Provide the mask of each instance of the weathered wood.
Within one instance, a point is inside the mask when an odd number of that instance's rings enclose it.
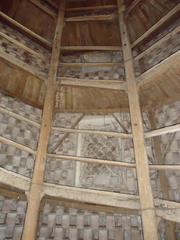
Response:
[[[6,185],[6,186],[14,188],[21,191],[29,191],[30,185],[30,179],[19,174],[15,173],[11,171],[5,170],[7,169],[0,168],[0,184]]]
[[[36,153],[36,151],[28,147],[13,141],[4,137],[0,136],[0,142],[4,144],[10,145],[21,150],[29,153],[35,155]]]
[[[87,80],[75,78],[71,78],[59,77],[58,79],[62,80],[61,81],[61,85],[64,86],[72,86],[87,87],[96,88],[105,89],[120,90],[125,91],[126,89],[126,83],[123,81],[113,80],[109,81],[103,80]]]
[[[70,200],[79,201],[79,202],[97,204],[101,205],[110,206],[126,209],[132,209],[132,210],[136,209],[138,210],[140,208],[139,203],[139,197],[134,195],[127,194],[123,194],[111,192],[101,191],[95,190],[91,190],[80,188],[62,186],[53,184],[45,183],[44,182],[44,186],[43,191],[45,195],[50,196],[54,198],[62,198]]]
[[[170,39],[176,35],[176,34],[180,32],[180,26],[177,26],[177,27],[168,33],[163,37],[154,43],[144,51],[143,52],[139,54],[135,57],[134,58],[135,61],[140,59],[147,55],[149,53],[157,47],[159,46],[169,39]]]
[[[119,14],[119,22],[122,42],[124,59],[127,84],[129,103],[131,119],[134,146],[137,174],[139,190],[141,209],[144,209],[146,211],[142,211],[142,218],[144,237],[145,240],[158,240],[158,235],[157,228],[156,219],[153,200],[153,196],[152,192],[150,179],[149,172],[148,160],[145,146],[143,126],[140,107],[138,92],[134,71],[133,63],[132,58],[132,52],[128,34],[126,26],[124,20],[122,6],[122,1],[118,0]]]
[[[147,132],[143,135],[145,135],[145,138],[150,138],[163,135],[171,133],[174,133],[180,131],[180,124],[174,124],[176,125],[169,126],[154,130]]]
[[[101,5],[103,6],[99,5],[101,6],[95,6],[85,7],[81,7],[67,8],[66,11],[69,12],[85,11],[98,10],[103,10],[112,9],[116,9],[117,7],[117,5],[103,5],[105,6]]]
[[[62,46],[61,49],[63,51],[121,51],[122,49],[121,47],[117,46]]]
[[[76,68],[87,67],[109,67],[118,66],[123,67],[123,64],[122,63],[112,62],[104,62],[88,63],[83,63],[85,62],[79,63],[65,63],[61,62],[60,65],[60,66],[65,67],[72,67]]]
[[[88,158],[75,156],[71,156],[56,154],[48,154],[47,156],[51,158],[55,158],[56,160],[65,161],[63,160],[70,161],[75,161],[87,163],[98,164],[103,164],[113,166],[117,166],[131,168],[135,168],[136,165],[133,163],[122,162],[113,160],[106,160],[102,159]]]
[[[2,12],[1,10],[0,13],[0,17],[7,22],[20,31],[21,31],[25,34],[31,37],[41,43],[45,46],[49,48],[53,47],[52,46],[52,44],[47,40],[34,32],[27,28],[22,25]]]
[[[156,23],[147,31],[141,36],[131,44],[132,49],[133,48],[139,44],[148,37],[155,31],[160,27],[172,17],[177,13],[179,12],[180,8],[180,3],[179,3],[170,11]]]
[[[60,54],[61,39],[64,23],[65,1],[64,0],[60,1],[60,2],[55,33],[54,41],[53,42],[52,53],[49,71],[47,84],[47,88],[44,105],[40,134],[35,164],[32,180],[31,187],[28,198],[28,206],[25,221],[23,235],[23,240],[34,240],[36,237],[36,232],[38,220],[39,212],[40,205],[42,196],[42,187],[44,175],[45,167],[45,162],[48,144],[51,128],[53,114],[55,94],[56,81],[56,77],[57,73]]]
[[[66,18],[65,21],[68,22],[82,22],[89,21],[87,22],[94,21],[112,21],[116,19],[117,15],[115,14],[110,14],[108,15],[97,15],[85,16],[81,16]]]

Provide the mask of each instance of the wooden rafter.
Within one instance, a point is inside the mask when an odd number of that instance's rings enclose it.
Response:
[[[56,26],[55,35],[53,43],[51,60],[50,65],[47,84],[47,89],[44,104],[40,134],[34,169],[31,185],[31,188],[28,197],[28,206],[25,221],[23,235],[23,240],[34,240],[36,237],[36,232],[38,220],[39,212],[40,205],[42,196],[42,188],[44,177],[45,165],[45,161],[47,150],[48,143],[50,134],[52,121],[55,95],[56,79],[60,54],[61,38],[64,24],[65,2],[64,0],[60,1],[59,9]]]
[[[158,240],[158,236],[155,212],[153,198],[149,173],[148,160],[146,151],[145,147],[144,134],[141,113],[139,99],[134,70],[132,56],[131,44],[130,43],[126,25],[124,21],[124,14],[123,16],[124,9],[122,9],[122,1],[118,0],[119,16],[119,21],[121,37],[122,42],[125,67],[127,86],[129,102],[131,120],[133,137],[136,166],[138,182],[140,199],[141,208],[147,210],[142,212],[142,219],[144,234],[144,240]]]

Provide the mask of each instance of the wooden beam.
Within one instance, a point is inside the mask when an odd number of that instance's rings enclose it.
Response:
[[[104,15],[96,15],[84,16],[70,17],[65,19],[65,22],[83,22],[98,21],[114,21],[116,19],[117,15],[115,14],[111,14],[107,15],[108,14]]]
[[[99,10],[116,9],[117,7],[117,5],[102,5],[104,6],[99,5],[101,6],[97,6],[83,7],[69,8],[66,9],[67,13],[68,12],[86,11]]]
[[[121,51],[122,49],[121,47],[117,46],[62,46],[61,49],[63,51],[79,51],[77,52],[82,51]]]
[[[180,124],[174,124],[176,125],[169,126],[154,130],[147,132],[143,135],[145,135],[145,138],[150,138],[163,135],[176,132],[180,131]]]
[[[62,86],[76,86],[83,87],[98,88],[103,89],[120,90],[125,91],[126,89],[126,85],[125,81],[113,80],[108,81],[106,80],[87,80],[76,78],[59,77]]]
[[[47,85],[47,89],[45,97],[40,134],[34,169],[32,180],[31,187],[28,197],[28,205],[27,210],[24,227],[23,235],[22,240],[34,240],[36,237],[36,232],[38,221],[40,205],[42,197],[43,192],[42,191],[42,187],[44,178],[45,164],[48,143],[50,135],[53,114],[54,106],[56,79],[60,54],[61,39],[64,23],[65,1],[63,0],[60,2],[57,20],[54,41],[53,40],[52,54],[51,58],[49,71]]]
[[[21,121],[23,121],[29,124],[38,128],[40,128],[40,124],[39,123],[29,119],[25,117],[18,113],[18,114],[14,112],[8,110],[4,108],[0,107],[0,112],[6,114],[7,114],[12,117]]]
[[[137,174],[139,190],[141,209],[147,209],[144,211],[142,211],[142,218],[144,237],[145,240],[158,240],[158,234],[156,221],[156,217],[154,207],[153,196],[152,192],[150,179],[149,172],[148,160],[145,146],[143,126],[140,107],[139,99],[134,70],[132,56],[132,52],[128,34],[126,25],[124,21],[123,11],[122,6],[122,0],[117,0],[118,2],[120,31],[121,35],[123,49],[123,53],[125,65],[125,69],[127,84],[130,111],[132,128],[134,147]]]
[[[14,188],[21,191],[25,191],[25,192],[29,191],[30,185],[30,179],[26,177],[8,170],[1,168],[0,169],[0,184],[2,184],[6,186]]]
[[[88,158],[75,156],[71,156],[56,154],[48,154],[47,156],[51,158],[55,158],[56,160],[65,161],[63,160],[70,161],[75,161],[87,163],[98,164],[103,164],[112,166],[116,166],[131,168],[135,168],[135,164],[133,163],[121,162],[114,160],[106,160],[102,159]]]
[[[4,144],[10,145],[21,150],[29,153],[35,155],[36,153],[36,151],[28,147],[13,141],[2,136],[0,136],[0,142]]]
[[[180,8],[180,3],[179,3],[171,10],[163,17],[148,30],[141,36],[131,44],[132,49],[133,48],[135,47],[143,41],[148,37],[154,32],[157,30],[166,22],[172,17],[179,12]]]
[[[39,53],[23,44],[19,41],[18,41],[2,32],[0,32],[0,36],[4,38],[15,45],[30,53],[34,56],[42,59],[45,60],[45,56],[43,54]]]
[[[132,138],[132,134],[123,133],[119,132],[115,132],[101,131],[85,129],[72,129],[56,127],[51,128],[55,131],[71,133],[79,133],[90,134],[103,136],[107,136],[121,138],[130,139]]]
[[[138,210],[140,206],[139,205],[139,197],[134,195],[127,194],[123,194],[111,192],[102,191],[94,190],[90,190],[81,188],[62,186],[53,184],[45,183],[44,184],[44,194],[51,197],[56,198],[62,198],[70,200],[77,201],[85,203],[89,203],[93,204],[109,206],[121,208],[126,209],[132,209],[132,210],[136,209]]]
[[[0,12],[0,18],[1,18],[11,25],[16,28],[20,31],[27,35],[35,40],[36,40],[45,46],[49,48],[53,47],[52,46],[51,42],[50,42],[46,39],[37,34],[29,29],[25,27],[21,24],[8,16],[1,11]]]
[[[168,33],[163,37],[154,43],[144,51],[139,54],[135,57],[134,58],[135,62],[136,61],[144,57],[145,55],[146,57],[148,53],[152,53],[150,52],[155,49],[155,48],[159,46],[163,43],[169,39],[170,39],[180,32],[180,26],[177,26],[177,27]]]
[[[112,62],[104,62],[88,63],[83,63],[85,62],[79,63],[68,63],[70,62],[66,63],[62,62],[60,64],[61,67],[71,67],[75,68],[88,67],[112,67],[116,66],[123,67],[123,64],[122,63]]]
[[[47,14],[55,19],[57,16],[57,14],[53,11],[51,10],[40,2],[41,1],[35,0],[29,0],[29,1],[41,10]]]

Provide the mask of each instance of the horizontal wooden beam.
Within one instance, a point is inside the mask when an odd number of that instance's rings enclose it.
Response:
[[[112,166],[126,167],[129,168],[135,168],[135,163],[119,162],[120,161],[110,160],[104,160],[91,158],[79,157],[75,156],[71,156],[56,154],[48,154],[47,156],[51,158],[56,158],[54,159],[62,161],[64,160],[71,161],[75,161],[87,163],[98,164],[104,164]]]
[[[155,199],[156,211],[157,216],[158,216],[168,221],[170,221],[180,223],[180,203],[178,202],[171,201],[159,199]]]
[[[163,17],[148,30],[141,36],[131,44],[132,49],[133,48],[135,47],[143,41],[148,37],[166,22],[172,17],[179,12],[180,8],[180,4],[179,2],[176,6]]]
[[[121,63],[113,62],[106,62],[86,63],[65,63],[61,62],[60,65],[62,67],[72,67],[77,68],[81,67],[79,68],[84,67],[112,67],[117,66],[121,67],[125,66]]]
[[[145,137],[148,138],[150,138],[163,135],[170,133],[172,133],[180,131],[180,124],[174,124],[176,125],[169,126],[154,130],[150,131],[145,133]]]
[[[37,34],[24,26],[12,18],[11,18],[5,14],[1,11],[0,12],[0,18],[1,18],[5,21],[10,24],[14,27],[18,29],[20,31],[37,41],[47,47],[50,48],[52,47],[52,43],[50,42],[46,39]]]
[[[68,8],[67,7],[66,12],[72,12],[85,11],[100,10],[105,10],[116,9],[117,7],[117,5],[104,5],[100,6],[96,6],[84,7],[80,7]]]
[[[70,129],[66,128],[52,127],[52,130],[62,132],[74,133],[78,133],[93,134],[103,136],[101,135],[106,136],[115,137],[129,139],[127,138],[131,139],[132,138],[132,134],[128,134],[124,133],[116,132],[98,131],[96,130],[80,129]]]
[[[85,22],[89,21],[87,22],[94,21],[114,21],[117,17],[117,15],[115,14],[107,14],[109,15],[105,14],[107,15],[96,15],[84,16],[70,17],[65,19],[65,22]]]
[[[161,45],[163,43],[169,39],[174,37],[174,36],[180,32],[180,26],[177,26],[177,27],[168,33],[163,37],[154,43],[144,51],[143,52],[139,54],[135,57],[134,58],[135,61],[140,59],[147,55],[149,53],[157,47]]]
[[[28,147],[13,141],[4,137],[0,136],[0,143],[1,143],[5,144],[10,145],[21,150],[29,153],[35,155],[36,153],[36,151]]]
[[[149,165],[150,169],[161,170],[170,170],[179,171],[180,169],[180,164],[176,164],[168,165],[170,164],[166,165],[168,164],[160,165],[156,165],[158,164],[152,165],[151,164]]]
[[[61,49],[63,51],[71,51],[69,52],[74,51],[121,51],[122,49],[121,47],[117,46],[62,46]]]
[[[4,168],[0,168],[0,183],[7,186],[15,188],[22,191],[28,191],[30,187],[30,179],[26,177],[21,175],[5,169]]]
[[[29,0],[29,1],[41,10],[50,16],[54,18],[58,17],[57,16],[57,12],[56,14],[55,12],[51,10],[40,2],[41,1],[35,0]]]
[[[112,80],[108,81],[104,80],[86,80],[75,78],[73,78],[59,77],[61,84],[61,86],[73,86],[86,87],[95,88],[106,89],[117,90],[126,91],[126,82],[124,81]]]
[[[126,209],[130,209],[132,210],[137,209],[137,210],[140,208],[139,203],[139,197],[134,195],[109,192],[94,190],[90,190],[81,188],[71,187],[62,186],[48,183],[44,183],[44,191],[43,191],[45,195],[55,198],[62,198],[70,200],[79,201],[79,202],[95,204],[109,206],[121,208]]]

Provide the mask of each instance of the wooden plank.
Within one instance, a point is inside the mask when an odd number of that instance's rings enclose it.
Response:
[[[60,1],[58,14],[56,26],[55,35],[53,43],[52,52],[48,77],[47,85],[47,89],[45,97],[43,113],[40,133],[36,158],[32,180],[31,187],[28,198],[28,204],[23,233],[22,240],[34,240],[36,237],[36,232],[38,221],[40,205],[42,197],[42,186],[44,178],[45,164],[48,143],[50,135],[51,129],[52,120],[54,108],[55,91],[56,83],[56,77],[57,73],[60,54],[60,50],[62,33],[64,24],[65,0]]]
[[[140,199],[141,209],[144,209],[146,211],[142,211],[142,218],[144,237],[145,240],[158,240],[158,234],[154,207],[153,198],[150,179],[149,172],[148,160],[145,146],[143,126],[140,107],[139,99],[134,70],[132,56],[132,52],[128,34],[126,25],[125,25],[123,13],[121,0],[118,0],[119,16],[119,21],[121,37],[122,41],[123,51],[125,65],[125,69],[127,85],[129,102],[131,120],[133,137],[136,166],[138,182]]]
[[[87,11],[98,10],[116,9],[117,7],[117,5],[101,5],[103,6],[99,5],[101,6],[96,6],[84,7],[80,7],[68,8],[67,7],[66,12],[74,12],[81,11],[79,12],[83,11]]]
[[[148,37],[155,31],[159,28],[172,17],[177,13],[179,12],[180,8],[180,4],[179,2],[176,6],[163,17],[147,31],[141,36],[131,44],[132,49],[133,48],[139,44]]]
[[[63,198],[65,199],[77,201],[85,203],[89,203],[93,204],[109,206],[134,210],[135,209],[139,210],[139,197],[134,195],[126,194],[122,194],[118,193],[101,191],[95,190],[90,190],[81,188],[71,187],[62,186],[48,183],[44,183],[44,195],[46,195],[55,198]]]
[[[122,133],[118,132],[102,131],[93,130],[83,129],[72,129],[56,127],[51,128],[55,131],[63,132],[74,133],[79,133],[90,134],[103,136],[107,136],[121,138],[130,139],[132,138],[132,134]]]
[[[8,115],[17,119],[21,121],[23,121],[29,124],[38,128],[40,128],[40,124],[39,123],[29,119],[25,117],[18,113],[18,114],[14,112],[10,111],[7,109],[0,107],[0,112],[5,114],[9,114]]]
[[[30,186],[30,179],[19,174],[15,173],[11,171],[5,170],[7,169],[0,168],[0,184],[2,184],[9,187],[17,189],[21,191],[25,191],[25,192],[29,190]]]
[[[50,42],[44,38],[39,35],[35,33],[29,29],[25,27],[21,24],[16,21],[5,14],[1,11],[0,12],[0,17],[7,22],[20,31],[21,31],[25,34],[31,37],[41,43],[45,46],[49,48],[53,47],[52,46],[51,42]]]
[[[62,77],[58,78],[60,79],[62,86],[74,86],[85,87],[98,88],[105,89],[120,90],[125,91],[126,89],[126,85],[125,81],[111,80],[112,81],[100,80],[86,80],[75,78],[71,78]]]
[[[83,63],[85,62],[81,63],[65,63],[61,62],[60,65],[62,67],[72,67],[76,68],[87,67],[111,67],[118,66],[123,67],[123,64],[122,63],[112,62],[104,62],[88,63]]]
[[[65,22],[83,22],[98,21],[114,21],[117,17],[117,15],[115,14],[107,14],[109,15],[105,14],[107,15],[96,15],[84,16],[70,17],[65,19]]]
[[[4,144],[10,145],[21,150],[29,153],[35,155],[36,153],[36,151],[28,147],[23,145],[11,140],[6,138],[2,136],[0,136],[0,142]]]
[[[51,158],[55,158],[57,160],[64,161],[62,160],[71,161],[75,161],[87,163],[98,164],[103,164],[113,166],[118,166],[128,168],[135,168],[135,164],[133,163],[121,162],[114,160],[108,160],[100,159],[88,158],[75,156],[71,156],[56,154],[48,154],[47,156]]]
[[[54,18],[58,17],[56,16],[58,15],[47,7],[37,0],[29,0],[29,1],[44,12],[50,16]]]
[[[121,47],[117,46],[62,46],[61,49],[63,51],[121,51],[122,49]]]
[[[152,45],[146,49],[146,50],[139,54],[135,57],[134,58],[135,61],[140,59],[147,55],[149,53],[157,47],[161,45],[163,43],[169,39],[173,37],[180,32],[180,26],[177,26],[177,27],[168,33],[163,37],[157,41]]]
[[[147,132],[144,134],[146,138],[150,138],[163,135],[170,133],[172,133],[180,131],[180,124],[174,124],[176,125],[169,126],[154,130]]]
[[[4,38],[15,45],[21,48],[30,53],[36,57],[40,58],[44,60],[45,58],[45,56],[43,54],[39,53],[32,49],[26,46],[19,41],[18,41],[2,32],[0,32],[0,36]]]

